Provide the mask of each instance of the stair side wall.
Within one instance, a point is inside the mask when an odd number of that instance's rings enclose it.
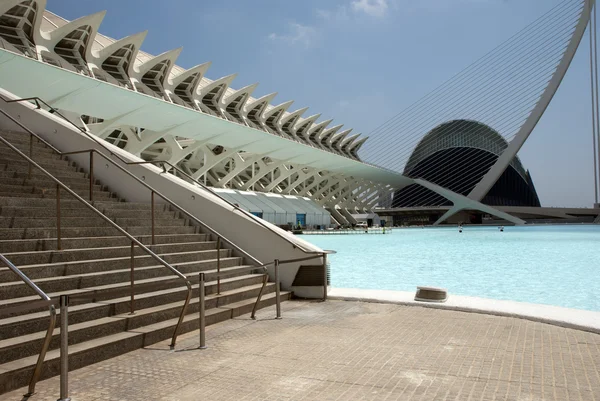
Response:
[[[267,222],[273,231],[267,229],[259,224],[252,218],[239,211],[235,210],[228,204],[208,191],[190,184],[170,174],[162,174],[162,169],[149,165],[135,165],[126,167],[134,175],[165,195],[199,219],[215,229],[261,262],[267,263],[276,259],[284,260],[306,257],[307,255],[300,247],[311,252],[319,252],[321,249]],[[68,152],[94,148],[106,154],[105,149],[61,119],[28,103],[0,103],[0,107],[62,152]],[[150,203],[150,191],[96,154],[94,158],[94,177],[125,199],[132,202]],[[282,289],[290,289],[301,263],[281,265],[280,274]],[[322,296],[322,288],[297,288],[296,292],[299,297],[316,298]],[[103,144],[125,160],[134,162],[142,160],[108,143]],[[89,169],[89,154],[69,156],[87,173]],[[19,131],[24,131],[3,115],[0,115],[0,129]],[[0,94],[6,98],[14,98],[11,93],[0,89]],[[283,239],[287,238],[298,246],[297,248]],[[156,195],[155,201],[160,203],[160,198]],[[273,280],[273,269],[269,271]],[[313,263],[321,263],[316,259]]]

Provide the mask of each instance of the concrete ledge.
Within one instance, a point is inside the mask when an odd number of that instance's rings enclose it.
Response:
[[[449,294],[448,299],[445,303],[426,303],[414,301],[414,292],[400,291],[339,288],[331,288],[328,295],[329,299],[337,300],[387,303],[468,312],[520,318],[538,322],[600,334],[600,312],[567,308],[547,305],[464,296]]]

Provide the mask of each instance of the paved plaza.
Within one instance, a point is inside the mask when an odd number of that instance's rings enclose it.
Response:
[[[113,400],[419,400],[513,400],[600,401],[600,335],[513,318],[397,305],[338,301],[324,303],[295,301],[283,303],[283,320],[274,320],[274,307],[260,311],[256,322],[246,316],[208,327],[207,332],[207,350],[198,350],[198,332],[181,335],[176,352],[168,350],[168,341],[75,371],[70,374],[71,396],[74,401]],[[59,381],[57,377],[38,383],[38,393],[29,400],[57,400],[59,393]],[[24,389],[0,396],[5,401],[23,400]]]

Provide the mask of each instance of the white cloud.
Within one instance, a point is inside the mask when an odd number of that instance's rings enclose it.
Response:
[[[342,21],[348,19],[348,7],[344,6],[338,6],[335,10],[331,10],[317,9],[316,12],[317,17],[323,20],[328,21]]]
[[[375,17],[383,17],[386,13],[388,9],[388,0],[354,0],[351,4],[352,9],[356,12],[363,12],[368,15]]]
[[[317,17],[327,20],[329,20],[332,16],[332,12],[328,10],[321,9],[317,9],[316,11]]]
[[[297,23],[289,23],[289,34],[280,34],[272,33],[267,37],[273,41],[286,43],[292,45],[301,45],[307,48],[314,44],[315,39],[316,41],[317,32],[315,28],[311,26],[304,25]]]

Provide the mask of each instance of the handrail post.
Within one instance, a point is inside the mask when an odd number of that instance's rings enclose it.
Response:
[[[33,136],[30,132],[29,138],[30,136],[29,145],[29,155],[30,159],[33,159],[32,155],[33,153]],[[32,169],[32,163],[29,163],[28,166],[28,179],[31,179]]]
[[[206,325],[205,318],[205,273],[199,273],[199,334],[200,338],[199,343],[199,349],[206,349],[205,336],[205,323]]]
[[[187,290],[187,294],[178,321],[174,330],[170,346],[171,350],[175,348],[176,342],[180,327],[183,323],[187,309],[191,300],[192,294],[192,286],[189,280],[182,275],[185,279]]]
[[[90,149],[89,169],[89,189],[90,195],[89,193],[90,202],[93,202],[93,195],[94,177],[93,156],[94,151]]]
[[[327,301],[327,254],[323,252],[323,301]]]
[[[220,283],[221,279],[220,274],[221,267],[220,252],[221,238],[217,236],[217,295],[220,295],[221,291],[220,290]],[[218,299],[217,302],[218,304]]]
[[[277,319],[281,319],[281,313],[280,294],[280,290],[279,269],[279,259],[275,259],[274,262],[275,287],[276,295],[276,317]]]
[[[25,397],[29,397],[35,393],[35,386],[40,377],[47,350],[48,350],[54,332],[57,316],[54,301],[34,283],[20,270],[9,260],[0,253],[0,262],[7,266],[9,271],[11,271],[19,277],[23,283],[35,292],[49,307],[50,319],[47,331],[33,372],[29,383],[28,392]]]
[[[263,279],[261,288],[260,289],[251,314],[251,319],[255,320],[256,319],[255,315],[262,296],[263,292],[268,280],[268,273],[265,272],[263,275]]]
[[[328,290],[327,288],[328,284],[327,265],[327,254],[323,252],[323,301],[327,301],[327,294]]]
[[[57,219],[57,250],[61,250],[62,249],[61,240],[61,206],[60,189],[60,185],[56,184],[56,197]]]
[[[155,204],[154,200],[155,198],[154,193],[155,195],[154,191],[151,191],[151,239],[152,245],[155,245]]]
[[[130,267],[130,313],[132,316],[135,312],[135,307],[134,282],[134,277],[135,257],[134,259],[135,249],[134,247],[135,245],[133,241],[131,243]]]
[[[61,295],[60,298],[60,399],[57,401],[70,401],[68,385],[68,370],[69,372],[68,363],[68,307],[69,299],[68,295]]]
[[[30,380],[27,396],[29,397],[35,393],[35,387],[38,381],[42,371],[43,363],[53,335],[56,322],[56,313],[54,305],[50,305],[49,309],[50,313],[50,320],[49,324],[40,353],[38,356],[38,358],[35,369]]]

